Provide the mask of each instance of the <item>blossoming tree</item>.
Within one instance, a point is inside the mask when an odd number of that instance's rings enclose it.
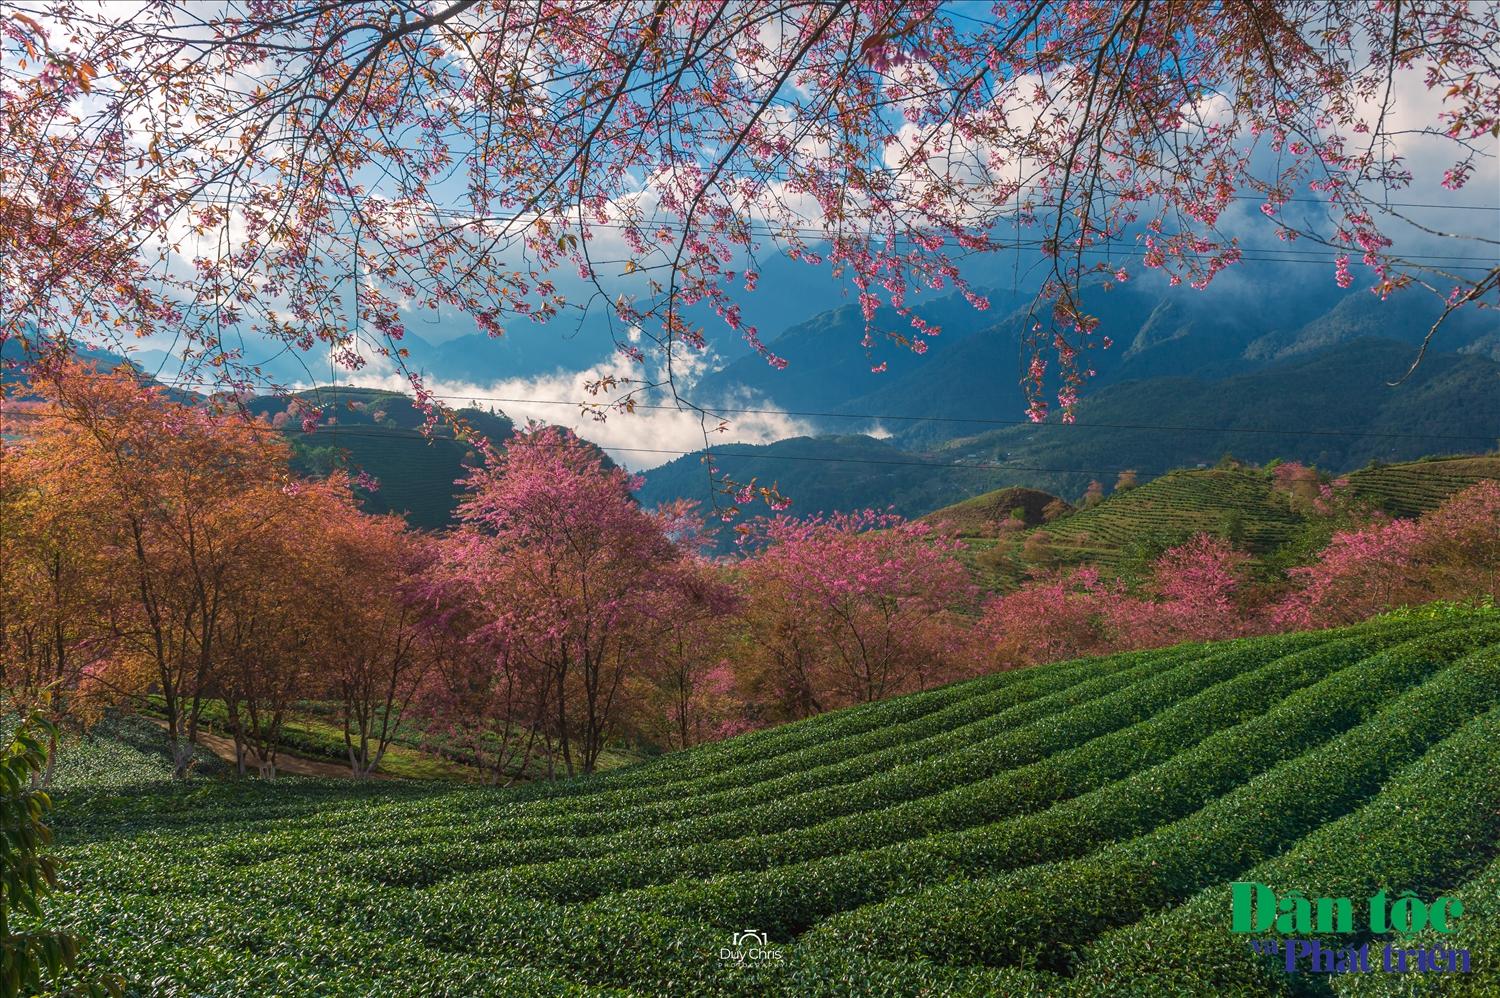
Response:
[[[970,606],[978,594],[956,555],[961,543],[938,535],[927,524],[907,522],[895,514],[868,510],[805,518],[779,516],[754,522],[746,542],[758,553],[743,566],[751,655],[764,682],[771,684],[784,712],[797,717],[849,704],[878,699],[952,678],[958,650],[949,643],[959,630],[951,615]]]
[[[446,571],[468,584],[482,626],[476,634],[502,648],[505,667],[529,674],[547,711],[538,721],[548,749],[549,766],[559,759],[567,772],[591,772],[620,721],[628,678],[643,669],[664,612],[662,605],[681,596],[686,554],[667,534],[663,522],[639,507],[632,494],[636,480],[567,430],[533,425],[515,435],[468,479],[469,493],[458,508],[462,523],[445,549]]]
[[[1201,288],[1244,255],[1235,203],[1258,204],[1268,232],[1317,245],[1338,285],[1364,281],[1381,294],[1423,285],[1453,309],[1497,300],[1500,268],[1398,254],[1391,233],[1407,224],[1399,193],[1415,181],[1410,142],[1438,142],[1443,186],[1463,188],[1500,131],[1500,15],[1493,4],[1438,2],[1027,0],[980,5],[923,0],[772,0],[768,3],[469,0],[311,4],[280,0],[201,5],[161,0],[127,8],[52,0],[13,0],[0,18],[0,279],[10,294],[0,335],[52,344],[159,332],[177,336],[191,357],[232,382],[259,376],[240,344],[252,333],[299,351],[323,345],[354,367],[377,351],[402,359],[406,314],[454,309],[497,336],[512,323],[589,313],[615,330],[621,350],[639,355],[627,332],[640,330],[674,361],[728,330],[780,365],[741,311],[768,251],[831,268],[851,282],[875,337],[920,351],[933,333],[913,307],[920,291],[954,287],[984,308],[958,267],[962,257],[1013,243],[1049,263],[1020,375],[1039,419],[1053,402],[1069,413],[1090,370],[1089,348],[1109,343],[1079,292],[1093,273],[1122,281],[1144,268]],[[899,328],[876,328],[878,304],[902,317]],[[1411,89],[1429,96],[1420,116],[1400,101]],[[1451,234],[1493,241],[1493,232],[1459,226]]]

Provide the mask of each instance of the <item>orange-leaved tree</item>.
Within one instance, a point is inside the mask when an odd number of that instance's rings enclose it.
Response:
[[[157,697],[164,715],[176,776],[187,772],[206,698],[213,694],[219,640],[231,591],[252,568],[259,546],[276,529],[284,504],[263,502],[266,489],[285,479],[286,446],[238,413],[174,401],[162,388],[142,383],[130,371],[100,372],[82,364],[64,361],[49,377],[36,380],[34,391],[43,399],[36,455],[92,495],[89,541],[100,551],[104,587],[102,614],[119,646],[99,682],[116,691]]]
[[[420,689],[431,662],[422,598],[416,586],[432,557],[428,542],[408,530],[399,516],[362,514],[347,489],[325,492],[318,504],[319,525],[308,540],[312,562],[309,593],[321,623],[314,638],[315,678],[312,690],[335,701],[339,706],[346,752],[353,776],[364,780],[374,774],[400,729],[405,714]]]
[[[57,448],[64,443],[38,407],[27,407],[25,418],[12,420],[15,441],[0,440],[0,607],[0,694],[19,712],[43,711],[50,745],[45,764],[39,771],[39,783],[48,784],[54,767],[58,727],[69,722],[86,723],[97,715],[102,703],[97,684],[90,684],[116,652],[107,614],[109,568],[97,536],[97,525],[108,512],[103,495]]]

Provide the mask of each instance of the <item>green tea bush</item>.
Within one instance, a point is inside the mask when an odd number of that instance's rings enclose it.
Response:
[[[479,876],[476,888],[575,901],[640,883],[781,865],[824,855],[835,855],[989,821],[1080,793],[1181,748],[1206,726],[1228,723],[1234,706],[1247,711],[1274,694],[1280,674],[1275,671],[1244,683],[1247,662],[1263,661],[1277,650],[1304,648],[1317,642],[1274,639],[1258,644],[1249,644],[1170,670],[1116,694],[1092,701],[1048,722],[1044,745],[1084,745],[1059,755],[1059,762],[1036,762],[949,789],[928,790],[915,766],[900,770],[873,792],[891,803],[880,809],[881,821],[872,823],[860,812],[789,830],[647,851],[617,847],[601,857],[519,867]],[[1150,719],[1090,740],[1087,732],[1099,730],[1102,718],[1112,725],[1144,715]],[[671,841],[693,843],[693,821],[670,825]],[[1236,676],[1230,695],[1213,696],[1219,685],[1194,696],[1191,691]],[[986,750],[1002,760],[1009,745],[999,741]],[[913,784],[923,790],[922,796],[906,799]],[[1161,704],[1175,705],[1162,716],[1154,716]],[[760,826],[741,821],[739,828],[750,830]],[[890,784],[906,781],[894,792]],[[1010,744],[1028,744],[1014,737]]]
[[[57,884],[57,860],[49,851],[53,834],[43,819],[52,806],[49,794],[34,785],[46,765],[49,743],[59,737],[57,729],[39,713],[19,718],[0,746],[0,854],[0,998],[28,997],[71,975],[79,956],[80,939],[76,934],[42,927],[43,901]],[[108,978],[79,985],[77,989],[94,996],[118,991]]]
[[[1479,996],[1494,994],[1496,976],[1500,971],[1500,890],[1500,859],[1495,859],[1475,876],[1448,893],[1462,900],[1466,912],[1456,930],[1448,934],[1438,934],[1430,929],[1407,938],[1407,947],[1441,947],[1466,950],[1471,954],[1471,973],[1440,978],[1425,975],[1342,975],[1330,981],[1332,991],[1343,998],[1407,998],[1420,995]],[[1447,803],[1433,800],[1426,803],[1441,808]],[[1490,848],[1492,856],[1496,850],[1492,830]]]
[[[1500,815],[1491,807],[1475,807],[1472,801],[1500,801],[1500,711],[1493,711],[1465,725],[1399,774],[1376,798],[1354,813],[1311,832],[1287,852],[1249,869],[1240,879],[1266,883],[1280,894],[1298,888],[1308,897],[1370,898],[1377,890],[1413,890],[1428,900],[1442,894],[1468,894],[1461,934],[1440,939],[1434,933],[1412,938],[1402,945],[1462,947],[1467,939],[1476,959],[1494,958],[1483,945],[1486,924],[1494,926],[1496,893],[1483,877],[1464,891],[1455,890],[1485,854],[1492,855],[1500,841]],[[1087,951],[1078,976],[1091,990],[1106,995],[1122,985],[1158,985],[1262,993],[1291,993],[1289,977],[1267,960],[1253,955],[1244,936],[1228,932],[1229,890],[1216,884],[1179,908],[1108,935]],[[1358,945],[1370,937],[1356,918],[1354,935],[1298,934],[1332,947]],[[1395,982],[1400,975],[1354,974],[1347,979]],[[1488,653],[1490,669],[1500,674],[1500,652]],[[1400,936],[1375,937],[1374,950]]]
[[[1492,654],[1472,657],[1396,699],[1369,721],[1320,748],[1282,764],[1243,787],[1213,801],[1192,816],[1081,859],[938,888],[835,917],[821,924],[814,932],[886,957],[920,958],[952,963],[1065,967],[1073,951],[1111,927],[1126,924],[1214,882],[1230,878],[1315,828],[1346,813],[1393,773],[1481,709],[1500,701],[1500,667]],[[1500,637],[1500,628],[1486,627],[1442,635],[1389,654],[1418,672],[1439,667],[1460,653]]]
[[[1377,707],[1370,693],[1400,692],[1408,674],[1398,663],[1362,660],[1384,642],[1374,635],[1332,648],[1301,652],[1202,693],[1151,719],[1015,774],[1049,788],[1095,789],[1052,807],[991,824],[977,824],[986,811],[983,799],[964,801],[975,813],[973,826],[950,832],[926,832],[883,848],[863,848],[808,863],[702,881],[690,880],[620,897],[615,903],[726,924],[759,924],[786,935],[831,914],[944,879],[976,876],[1085,853],[1191,812],[1208,799],[1364,719]],[[1293,690],[1306,681],[1316,684],[1272,705],[1278,680]],[[881,837],[904,828],[889,811],[880,826],[868,826]],[[1383,637],[1388,643],[1411,632],[1390,632]],[[961,796],[980,798],[977,786]],[[1163,754],[1171,757],[1155,766],[1152,761]]]
[[[98,780],[60,790],[55,815],[63,864],[47,918],[53,930],[92,937],[76,973],[120,972],[139,995],[847,995],[1089,996],[1244,995],[1354,987],[1357,981],[1283,980],[1223,931],[1226,882],[1243,876],[1351,894],[1386,878],[1418,891],[1494,892],[1496,837],[1500,621],[1484,610],[1445,608],[1332,631],[1152,651],[1025,670],[842,712],[560,786],[499,789],[407,782]],[[776,959],[734,960],[733,936],[750,928],[769,935]],[[1475,916],[1462,927],[1477,960],[1498,942],[1496,920]],[[1478,974],[1442,986],[1484,995]]]

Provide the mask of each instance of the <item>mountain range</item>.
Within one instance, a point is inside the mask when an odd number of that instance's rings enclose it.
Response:
[[[1073,423],[1027,421],[1018,377],[1033,300],[1027,294],[992,290],[989,310],[978,311],[957,295],[932,299],[918,311],[940,331],[920,355],[892,341],[909,322],[882,309],[871,324],[874,347],[860,346],[868,330],[858,306],[841,306],[790,326],[767,345],[790,363],[783,371],[744,351],[685,390],[696,403],[789,411],[814,433],[763,445],[732,444],[714,449],[714,464],[736,481],[778,486],[800,513],[876,505],[913,517],[998,487],[1024,485],[1075,500],[1094,479],[1108,485],[1121,470],[1135,470],[1143,481],[1171,469],[1209,466],[1229,452],[1249,460],[1295,459],[1341,473],[1371,462],[1491,450],[1500,436],[1500,322],[1493,311],[1461,311],[1442,324],[1424,361],[1402,380],[1440,309],[1432,297],[1408,291],[1383,302],[1367,292],[1321,292],[1300,284],[1258,289],[1231,285],[1206,293],[1158,290],[1135,282],[1093,287],[1086,300],[1116,345],[1089,354],[1090,378]],[[368,502],[374,508],[404,512],[420,527],[440,527],[449,521],[467,447],[448,436],[430,442],[415,431],[421,417],[404,397],[389,393],[321,390],[341,422],[295,442],[304,471],[342,465],[367,471],[385,484]],[[537,326],[521,328],[499,340],[467,335],[433,344],[408,335],[414,365],[439,378],[488,381],[564,363],[586,365],[609,338]],[[648,504],[684,497],[727,506],[700,454],[690,454],[646,472],[640,498]],[[503,416],[472,410],[492,439],[508,435],[512,422]],[[250,403],[256,413],[273,417],[289,400],[271,395]],[[93,350],[87,354],[107,368],[121,359]]]
[[[778,372],[753,355],[740,359],[695,385],[696,399],[708,401],[746,391],[813,424],[822,433],[756,447],[740,445],[715,449],[716,464],[737,481],[778,482],[802,512],[843,507],[854,501],[917,515],[987,489],[1023,484],[1075,500],[1093,479],[1108,485],[1118,473],[1131,468],[1144,480],[1173,468],[1210,466],[1228,452],[1259,463],[1281,456],[1342,473],[1367,463],[1492,449],[1500,438],[1500,323],[1491,312],[1458,313],[1441,326],[1424,361],[1402,380],[1441,307],[1432,299],[1410,292],[1383,302],[1367,292],[1321,295],[1293,288],[1254,300],[1239,294],[1152,293],[1125,284],[1095,294],[1102,325],[1118,342],[1090,357],[1094,375],[1070,425],[1054,417],[1038,425],[1023,418],[1024,401],[1017,377],[1028,302],[996,294],[991,312],[977,312],[957,297],[935,301],[924,315],[944,328],[924,355],[890,348],[870,357],[858,345],[865,327],[857,307],[840,308],[792,327],[768,345],[791,364]],[[642,497],[651,502],[684,496],[720,502],[699,455],[689,455],[646,473]],[[869,371],[876,356],[889,364],[882,374]]]

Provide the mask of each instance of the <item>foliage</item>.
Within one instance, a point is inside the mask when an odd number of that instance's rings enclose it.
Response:
[[[1107,580],[1093,567],[1053,571],[1009,594],[989,599],[973,635],[973,656],[985,666],[1006,668],[1113,650],[1157,647],[1187,640],[1223,639],[1247,631],[1242,595],[1247,558],[1221,540],[1202,533],[1166,550],[1154,562],[1140,592],[1133,593],[1119,580]]]
[[[750,726],[732,662],[741,601],[722,569],[699,560],[685,567],[681,580],[686,598],[677,598],[675,607],[662,607],[671,614],[658,622],[651,637],[652,651],[645,669],[631,680],[634,724],[642,741],[674,750],[738,734]]]
[[[689,582],[691,568],[686,554],[668,535],[666,522],[640,509],[631,494],[635,481],[618,467],[605,467],[598,452],[567,431],[531,425],[469,478],[469,493],[460,506],[461,526],[444,546],[439,577],[458,584],[457,598],[472,600],[470,612],[478,626],[466,640],[488,642],[491,650],[469,657],[488,677],[482,683],[492,690],[502,683],[507,693],[497,715],[539,736],[551,767],[555,755],[568,774],[593,771],[608,739],[619,726],[629,677],[651,656],[660,634],[694,615],[689,608],[713,596]],[[582,748],[575,764],[574,742]]]
[[[1361,619],[1399,606],[1425,603],[1434,600],[1493,599],[1500,590],[1500,482],[1485,480],[1464,490],[1419,519],[1382,522],[1336,533],[1313,565],[1290,570],[1299,586],[1271,611],[1280,626],[1316,626]]]
[[[418,670],[411,654],[414,613],[401,593],[406,579],[418,569],[413,551],[419,542],[396,521],[358,512],[344,475],[309,484],[288,475],[288,451],[267,425],[212,405],[184,405],[122,368],[108,373],[70,362],[32,386],[39,400],[17,445],[7,444],[3,512],[19,538],[21,557],[5,560],[6,581],[27,597],[9,602],[0,629],[12,667],[3,676],[8,690],[33,690],[50,681],[56,701],[86,721],[98,715],[100,704],[156,697],[181,777],[193,759],[199,725],[209,701],[225,702],[242,772],[249,760],[271,777],[289,703],[304,695],[334,695],[348,706],[351,766],[362,776],[375,766],[398,721],[401,684],[387,679]],[[383,706],[377,732],[371,703]]]
[[[944,508],[920,519],[942,533],[958,536],[983,537],[994,536],[1004,519],[1017,519],[1027,526],[1034,526],[1059,518],[1072,510],[1067,503],[1047,493],[1020,487],[1010,487],[982,494]]]
[[[1261,582],[1280,581],[1287,570],[1311,564],[1339,531],[1354,531],[1383,516],[1381,510],[1391,502],[1413,516],[1432,510],[1467,487],[1500,475],[1495,459],[1481,456],[1386,466],[1375,472],[1360,472],[1332,483],[1320,481],[1314,470],[1294,462],[1276,462],[1275,467],[1234,471],[1180,470],[1163,475],[1126,494],[1115,494],[1097,508],[981,548],[975,543],[979,581],[998,591],[1012,590],[1030,575],[1042,575],[1059,566],[1086,564],[1136,587],[1148,581],[1154,564],[1164,552],[1201,532],[1219,537],[1251,557],[1252,574]],[[963,512],[988,500],[988,495],[928,514],[926,522],[954,524],[961,538],[986,537],[982,524]],[[1379,489],[1404,489],[1408,499],[1397,501]],[[1004,497],[1008,489],[990,495]]]
[[[894,514],[864,510],[802,519],[784,516],[761,520],[745,528],[745,542],[755,553],[742,568],[749,642],[745,653],[768,688],[763,695],[783,717],[793,718],[932,685],[951,677],[956,669],[956,637],[959,630],[951,615],[972,603],[975,592],[956,556],[957,543],[937,536],[927,524],[906,522]]]
[[[1355,497],[1372,502],[1391,516],[1414,517],[1434,509],[1452,495],[1482,480],[1500,480],[1500,456],[1486,456],[1437,458],[1408,464],[1395,464],[1357,471],[1348,476],[1349,490]]]
[[[121,790],[170,781],[173,777],[173,759],[163,730],[146,717],[111,712],[83,734],[61,741],[54,784],[57,792],[67,799],[71,790]],[[206,749],[199,748],[188,768],[190,780],[222,777],[232,772],[229,766]]]
[[[34,785],[50,758],[58,730],[40,713],[32,713],[13,728],[0,751],[0,836],[5,846],[0,852],[0,994],[8,998],[32,995],[72,970],[79,958],[80,941],[74,934],[26,927],[26,919],[42,919],[42,900],[57,887],[57,858],[43,851],[52,844],[52,831],[42,820],[52,805],[49,795]],[[87,985],[86,994],[120,993],[112,981]]]
[[[182,767],[189,761],[203,697],[210,693],[227,595],[258,546],[274,533],[276,519],[291,512],[277,481],[285,462],[285,449],[244,421],[209,408],[181,405],[122,369],[105,374],[78,364],[65,364],[50,381],[35,385],[46,407],[20,447],[27,458],[20,470],[38,491],[61,491],[67,498],[63,508],[80,526],[73,532],[70,559],[92,558],[89,606],[70,608],[75,619],[90,622],[108,641],[94,652],[89,680],[107,689],[132,691],[152,682],[164,698],[169,734]]]
[[[1480,601],[1497,586],[1500,489],[1486,478],[1414,521],[1383,521],[1344,480],[1318,485],[1305,510],[1292,508],[1309,475],[1301,465],[1174,473],[1048,523],[1049,496],[1016,490],[981,497],[961,512],[1005,534],[975,560],[1008,572],[1023,557],[1035,577],[980,608],[963,541],[889,511],[756,519],[741,525],[739,557],[708,561],[705,526],[684,502],[646,511],[633,494],[637,481],[568,431],[532,425],[487,452],[466,482],[460,528],[440,538],[413,532],[394,516],[362,512],[342,472],[315,483],[294,478],[273,429],[228,408],[185,406],[130,375],[64,365],[38,391],[27,430],[8,450],[0,507],[25,545],[4,567],[6,585],[27,588],[0,617],[8,688],[84,725],[107,702],[150,702],[165,721],[179,777],[187,774],[201,725],[211,720],[234,738],[238,770],[273,778],[284,746],[329,756],[331,735],[356,778],[373,776],[393,746],[423,747],[482,770],[492,782],[596,772],[611,745],[681,748],[763,725],[931,687],[964,676],[1078,656],[1359,620],[1404,604]],[[1315,560],[1280,577],[1252,555],[1310,522],[1333,537]],[[1113,543],[1113,571],[1073,567],[1079,558]],[[1243,508],[1242,529],[1215,537],[1214,524]],[[317,724],[297,719],[309,701],[322,705]],[[449,771],[436,759],[421,774]]]
[[[43,449],[17,446],[0,441],[0,517],[4,522],[4,557],[0,559],[0,592],[5,593],[0,610],[0,687],[15,708],[25,711],[41,708],[55,725],[84,726],[99,714],[98,698],[90,695],[91,680],[111,657],[111,631],[91,610],[97,605],[106,579],[106,560],[90,533],[103,513],[104,496],[84,485],[52,456],[50,464]],[[44,783],[56,759],[50,750]]]
[[[1351,628],[1175,647],[1013,671],[832,712],[584,779],[506,789],[301,781],[204,785],[189,804],[175,788],[62,803],[60,829],[74,876],[52,905],[60,918],[99,937],[85,958],[140,985],[187,992],[368,991],[371,985],[441,993],[542,995],[618,991],[702,995],[1103,995],[1150,991],[1158,975],[1184,993],[1286,993],[1293,983],[1224,938],[1225,885],[1249,871],[1289,890],[1358,894],[1372,883],[1445,893],[1489,890],[1485,866],[1500,841],[1493,809],[1473,805],[1495,795],[1500,629],[1492,612],[1451,611],[1438,619],[1383,619]],[[783,959],[756,968],[726,965],[717,955],[745,927],[768,931]],[[1477,911],[1464,936],[1477,947],[1494,938],[1493,921]],[[1066,977],[1041,968],[1071,958]]]
[[[878,332],[917,352],[938,332],[911,311],[920,291],[956,286],[982,311],[989,302],[966,284],[957,260],[999,246],[992,228],[1015,219],[1047,265],[1046,302],[1025,329],[1030,413],[1040,420],[1051,403],[1071,416],[1094,347],[1110,341],[1079,297],[1090,275],[1127,282],[1138,268],[1095,255],[1117,244],[1141,247],[1139,268],[1201,288],[1243,255],[1228,226],[1238,199],[1252,196],[1275,235],[1325,245],[1329,279],[1348,288],[1357,266],[1380,295],[1424,286],[1449,310],[1493,302],[1500,271],[1454,272],[1392,251],[1401,216],[1381,195],[1409,187],[1417,159],[1387,153],[1415,132],[1444,150],[1426,179],[1456,191],[1473,177],[1481,143],[1497,129],[1494,13],[1445,4],[1121,4],[1112,0],[996,4],[980,17],[934,2],[782,3],[713,9],[457,3],[390,21],[382,4],[256,5],[183,17],[176,3],[152,3],[126,20],[58,3],[4,20],[5,175],[20,178],[0,209],[5,286],[27,289],[0,332],[58,342],[75,326],[181,338],[203,366],[239,384],[259,374],[238,343],[259,334],[293,350],[327,349],[350,369],[383,355],[404,365],[405,311],[461,310],[496,337],[508,323],[556,318],[576,300],[599,301],[613,328],[638,329],[662,348],[667,366],[710,342],[705,320],[782,364],[744,319],[739,299],[758,284],[752,261],[772,249],[847,277],[857,291],[870,350]],[[625,289],[600,273],[596,239],[622,239],[628,262]],[[1397,115],[1391,95],[1408,72],[1433,96],[1426,113]],[[883,304],[907,322],[888,332],[869,322]],[[172,254],[191,236],[190,267],[174,267]],[[1289,211],[1292,200],[1322,203],[1323,212]],[[580,297],[559,284],[565,274],[585,284]]]
[[[373,488],[361,490],[361,508],[370,513],[400,512],[413,527],[434,530],[451,526],[462,491],[459,481],[478,459],[471,443],[459,438],[452,427],[445,424],[423,433],[424,413],[409,395],[366,389],[322,387],[284,397],[266,394],[248,401],[246,410],[277,425],[292,445],[291,470],[302,476],[322,478],[340,470],[352,478],[362,473],[374,479]],[[452,414],[454,421],[491,440],[502,441],[514,431],[509,419],[471,408],[458,408]],[[310,432],[289,415],[294,407],[314,407],[321,413]]]
[[[353,775],[364,779],[374,772],[398,731],[405,710],[414,699],[431,662],[423,631],[417,581],[433,557],[422,538],[407,533],[397,516],[374,517],[360,514],[346,499],[329,508],[314,540],[323,559],[322,585],[330,587],[319,637],[319,667],[324,686],[340,704],[345,746]]]

